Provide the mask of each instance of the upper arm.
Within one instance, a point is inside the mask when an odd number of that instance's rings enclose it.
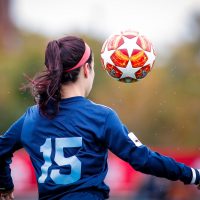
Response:
[[[0,157],[9,155],[7,154],[11,154],[15,151],[21,148],[22,147],[21,140],[21,133],[24,121],[25,115],[24,113],[24,115],[20,117],[17,121],[12,124],[9,128],[0,138]]]
[[[22,146],[20,136],[21,138],[21,133],[24,120],[25,116],[25,114],[21,117],[12,125],[10,127],[0,138],[0,188],[7,190],[12,190],[14,186],[13,183],[12,179],[10,173],[11,175],[10,165],[13,152],[21,148]]]
[[[140,146],[142,145],[133,133],[129,133],[129,132],[126,126],[122,123],[117,114],[113,111],[110,111],[106,119],[105,125],[104,138],[106,145],[111,151],[122,159],[128,162],[130,162],[130,155],[127,153],[131,151],[131,149],[135,149]]]
[[[127,128],[122,124],[118,117],[115,113],[110,113],[106,120],[105,135],[105,139],[107,147],[115,154],[122,159],[130,163],[133,168],[139,171],[144,173],[167,178],[171,180],[180,180],[186,183],[190,183],[192,179],[192,173],[191,168],[181,163],[176,162],[175,160],[169,157],[160,154],[151,150],[140,142],[137,138],[133,133],[129,133]]]

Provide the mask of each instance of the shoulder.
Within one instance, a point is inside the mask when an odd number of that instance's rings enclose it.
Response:
[[[105,105],[96,103],[90,100],[88,100],[89,103],[91,108],[95,109],[97,112],[105,112],[103,113],[109,115],[110,113],[113,114],[111,113],[116,113],[113,109]]]
[[[94,118],[100,120],[98,119],[103,119],[104,121],[105,127],[108,127],[112,125],[114,127],[122,124],[122,123],[116,111],[113,109],[107,106],[100,104],[95,103],[92,101],[90,101],[90,105],[87,110],[89,110],[90,115],[94,117]]]
[[[38,105],[34,105],[29,107],[28,107],[26,112],[29,113],[35,113],[39,111]]]
[[[26,119],[31,117],[32,118],[39,117],[37,116],[41,114],[39,114],[39,109],[38,105],[34,105],[29,107],[26,109],[25,115]]]

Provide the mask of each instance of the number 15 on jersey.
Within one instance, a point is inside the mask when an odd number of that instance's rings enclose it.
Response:
[[[71,167],[71,173],[69,174],[62,174],[60,173],[60,169],[52,169],[49,173],[49,168],[53,165],[52,162],[52,158],[51,158],[53,150],[52,145],[52,138],[48,138],[46,139],[44,144],[40,147],[40,152],[44,153],[43,154],[44,163],[41,167],[41,171],[42,173],[38,180],[39,183],[44,183],[48,176],[53,180],[55,184],[60,184],[65,185],[73,183],[79,180],[81,176],[81,161],[74,155],[70,157],[65,157],[64,154],[64,148],[80,148],[82,145],[82,137],[69,137],[67,138],[55,138],[55,155],[54,160],[56,164],[57,168],[62,167],[68,165]]]

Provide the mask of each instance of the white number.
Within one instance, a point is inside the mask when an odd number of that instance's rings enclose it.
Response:
[[[45,142],[40,148],[40,152],[43,152],[43,157],[45,161],[45,162],[42,166],[41,168],[42,174],[39,178],[38,181],[40,183],[44,183],[44,182],[47,177],[48,168],[52,165],[50,157],[51,155],[51,148],[52,148],[51,144],[51,140],[49,137],[48,140],[47,138]]]
[[[67,158],[64,155],[64,148],[77,148],[82,146],[82,138],[80,137],[70,137],[68,138],[55,138],[55,156],[54,160],[58,166],[64,166],[69,165],[71,168],[71,173],[67,175],[61,174],[59,169],[52,169],[50,173],[50,176],[53,181],[57,184],[69,184],[75,182],[80,179],[81,175],[81,163],[80,161],[75,155]],[[52,155],[52,142],[51,138],[47,138],[45,142],[40,148],[40,152],[44,153],[43,154],[44,161],[45,161],[41,168],[42,173],[38,180],[39,183],[44,183],[48,175],[48,171],[50,166],[52,166],[51,153]]]

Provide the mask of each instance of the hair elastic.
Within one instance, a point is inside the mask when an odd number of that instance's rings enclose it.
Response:
[[[85,64],[88,59],[90,55],[90,48],[85,42],[85,51],[80,61],[73,67],[69,69],[63,71],[65,72],[69,72],[80,67],[84,64]]]

